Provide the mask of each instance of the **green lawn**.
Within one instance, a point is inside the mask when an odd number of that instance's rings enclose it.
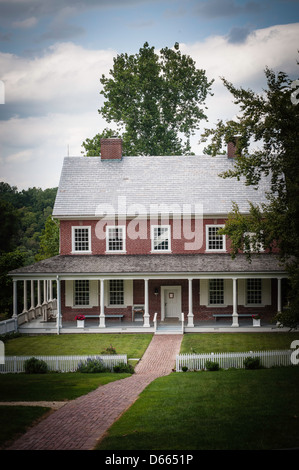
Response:
[[[181,349],[181,353],[193,353],[228,352],[239,352],[283,349],[290,349],[291,342],[299,339],[299,333],[292,333],[278,332],[276,333],[224,333],[188,334],[184,335]]]
[[[298,392],[299,380],[298,366],[255,371],[235,370],[213,372],[175,373],[157,380],[148,387],[137,401],[110,430],[108,438],[101,443],[100,449],[167,449],[176,450],[200,449],[281,448],[299,446],[298,432],[299,412]],[[8,340],[5,344],[5,355],[38,355],[99,354],[111,345],[121,354],[127,354],[129,358],[140,358],[153,337],[149,334],[79,334],[52,336],[25,336]],[[53,373],[41,375],[13,374],[0,374],[0,401],[56,401],[73,399],[113,380],[118,380],[128,374],[88,374],[72,373],[68,374]],[[292,341],[299,338],[298,333],[256,333],[250,334],[234,333],[216,334],[186,334],[183,338],[181,352],[193,352],[242,351],[272,349],[289,349]],[[25,407],[0,407],[0,445],[22,431],[48,409]]]
[[[22,336],[17,338],[11,339],[5,343],[5,355],[9,356],[20,355],[28,355],[32,356],[37,355],[86,355],[99,354],[112,344],[118,354],[127,354],[128,358],[140,358],[146,349],[152,338],[152,334],[77,334],[69,335],[51,335]]]
[[[233,370],[210,372],[173,373],[169,376],[160,378],[151,383],[132,406],[110,429],[107,435],[98,446],[98,450],[240,450],[284,449],[299,447],[299,403],[298,398],[299,376],[299,367],[283,367],[283,368],[252,370]]]

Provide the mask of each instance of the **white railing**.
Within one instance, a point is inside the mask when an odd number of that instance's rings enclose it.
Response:
[[[176,356],[176,371],[178,372],[182,371],[182,367],[186,367],[190,370],[204,370],[205,368],[206,361],[212,361],[218,363],[220,368],[226,369],[231,368],[244,368],[244,360],[249,357],[253,357],[254,358],[259,357],[261,366],[268,368],[275,366],[285,366],[292,365],[291,360],[291,355],[293,351],[289,350],[277,350],[275,351],[235,352],[221,353],[193,354],[181,354]]]
[[[156,333],[157,329],[157,312],[156,314],[155,312],[153,321],[154,325],[154,330]]]
[[[3,335],[9,333],[17,332],[18,325],[17,323],[17,319],[15,318],[11,318],[0,322],[0,335]]]
[[[110,368],[112,370],[114,366],[122,363],[127,364],[127,355],[86,355],[82,356],[76,355],[78,356],[34,356],[37,359],[42,360],[46,362],[50,371],[69,372],[74,372],[78,369],[78,365],[83,362],[83,363],[89,359],[101,359],[106,367]],[[0,373],[20,373],[25,371],[24,366],[25,361],[29,359],[33,356],[5,356],[4,359],[4,364],[0,364]]]
[[[184,323],[185,321],[184,314],[182,311],[181,316],[181,324],[182,334],[184,334]]]

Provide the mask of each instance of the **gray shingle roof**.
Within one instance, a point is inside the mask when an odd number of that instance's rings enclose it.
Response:
[[[124,157],[119,161],[103,161],[98,157],[65,157],[59,187],[53,213],[53,217],[75,217],[80,216],[87,217],[97,215],[97,209],[99,205],[110,205],[116,213],[119,203],[119,197],[125,198],[126,211],[133,204],[138,204],[145,209],[148,215],[152,205],[166,204],[167,206],[176,205],[182,210],[183,204],[190,205],[192,212],[195,204],[203,204],[203,211],[205,215],[226,215],[232,208],[232,201],[238,202],[241,212],[247,212],[249,206],[248,201],[255,203],[265,202],[265,191],[269,189],[267,181],[262,182],[258,191],[235,179],[218,177],[220,173],[233,167],[234,162],[225,155],[214,157],[202,155],[200,156],[170,156]]]
[[[253,255],[251,264],[249,263],[245,255],[240,254],[233,260],[229,254],[203,254],[173,255],[162,255],[157,255],[84,255],[61,255],[38,262],[30,266],[23,267],[10,272],[11,275],[17,275],[38,274],[42,275],[53,274],[96,274],[100,275],[133,274],[190,274],[195,273],[199,274],[234,273],[283,273],[284,271],[276,256],[269,254]]]

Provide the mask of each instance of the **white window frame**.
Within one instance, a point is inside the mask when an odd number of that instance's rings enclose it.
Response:
[[[91,226],[72,226],[72,253],[91,253]],[[83,229],[88,230],[88,249],[84,250],[80,250],[76,249],[76,241],[75,236],[76,230],[85,230]]]
[[[122,253],[126,252],[126,229],[125,225],[113,226],[107,225],[106,228],[106,252],[109,253]],[[110,249],[109,246],[110,237],[109,234],[110,230],[114,230],[116,229],[121,229],[122,233],[122,243],[123,247],[120,251],[119,249],[115,250]]]
[[[211,307],[222,307],[226,306],[225,303],[225,283],[223,278],[220,279],[216,278],[214,279],[209,279],[208,290],[208,305]],[[213,281],[222,281],[223,288],[222,289],[223,302],[221,303],[211,303],[211,282],[215,282]],[[215,290],[216,292],[216,289]]]
[[[169,225],[151,225],[151,253],[167,253],[171,252],[171,226]],[[168,248],[166,249],[155,249],[155,230],[159,228],[166,229],[167,229],[167,234]]]
[[[263,306],[263,283],[261,278],[249,278],[247,279],[246,280],[246,306],[252,306],[250,307],[259,306]],[[257,281],[257,279],[260,283],[260,300],[261,300],[258,304],[257,302],[253,303],[251,302],[250,304],[248,301],[248,294],[249,292],[248,285],[250,281]],[[251,290],[253,290],[252,288]]]
[[[125,307],[125,283],[123,279],[112,279],[114,280],[109,280],[109,293],[108,291],[109,299],[109,307],[112,307],[117,308],[117,307],[121,308]],[[111,303],[111,299],[112,289],[111,291],[112,283],[115,282],[122,282],[122,292],[119,288],[119,293],[120,291],[123,298],[123,303],[119,304],[121,303],[115,304],[117,303]]]
[[[222,248],[209,248],[209,239],[210,241],[209,234],[209,228],[215,228],[219,229],[224,227],[224,225],[214,224],[208,224],[210,225],[206,225],[206,251],[209,252],[226,252],[226,239],[225,235],[216,235],[222,238]]]
[[[74,307],[79,308],[90,307],[90,294],[91,296],[90,288],[90,284],[89,280],[86,280],[82,279],[80,280],[74,280],[74,284],[73,303]],[[78,290],[79,288],[78,283],[84,283],[86,287],[87,285],[86,292],[87,293],[83,293],[84,296],[87,295],[88,297],[88,303],[76,303],[76,299],[79,295]],[[82,292],[83,292],[83,285],[81,288]]]

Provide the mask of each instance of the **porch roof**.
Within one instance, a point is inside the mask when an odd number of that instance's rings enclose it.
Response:
[[[54,275],[96,275],[100,276],[121,274],[122,275],[177,275],[181,274],[185,276],[212,274],[262,274],[285,275],[285,271],[283,267],[276,256],[272,254],[267,254],[253,255],[250,263],[244,254],[240,254],[234,259],[228,254],[161,254],[158,255],[60,255],[11,271],[9,274],[14,277],[20,277]]]

